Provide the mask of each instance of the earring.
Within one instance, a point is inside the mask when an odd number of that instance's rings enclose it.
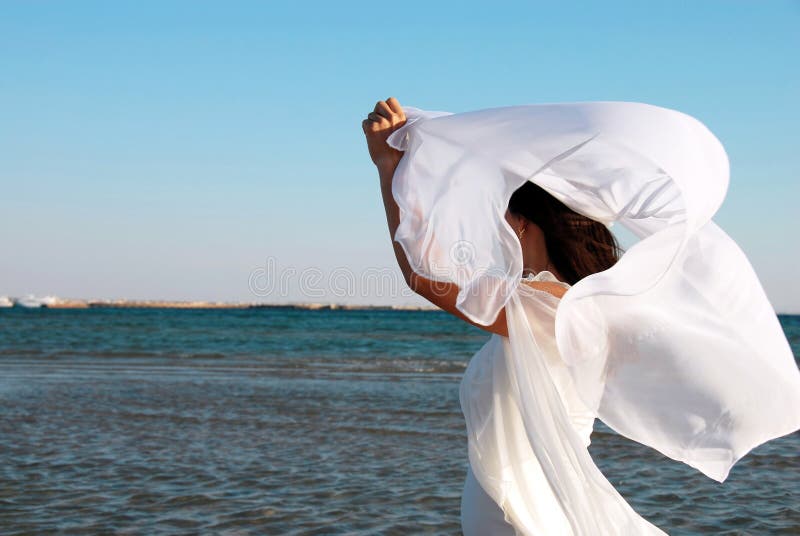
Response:
[[[524,226],[523,228],[521,228],[518,234],[518,238],[521,240],[525,230]]]

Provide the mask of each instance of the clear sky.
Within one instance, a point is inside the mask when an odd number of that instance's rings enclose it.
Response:
[[[800,190],[800,3],[796,1],[592,2],[209,2],[205,1],[39,2],[0,2],[0,295],[53,294],[64,297],[399,303],[421,303],[408,296],[371,295],[360,286],[341,299],[350,276],[371,269],[395,269],[375,172],[367,153],[360,122],[377,100],[395,96],[405,105],[455,112],[506,105],[592,100],[632,100],[675,108],[699,118],[721,139],[730,156],[732,174],[728,197],[715,219],[738,243],[751,261],[778,312],[800,312],[800,250],[797,237]],[[283,275],[287,289],[266,290],[265,269]]]

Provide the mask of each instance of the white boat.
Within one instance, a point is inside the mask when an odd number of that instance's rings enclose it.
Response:
[[[16,299],[16,305],[21,307],[28,308],[37,308],[41,307],[41,301],[33,295],[28,295],[21,298]]]
[[[0,308],[8,308],[13,307],[14,303],[9,297],[5,296],[0,296]]]
[[[58,298],[54,296],[48,296],[41,298],[36,297],[33,295],[27,295],[27,296],[20,298],[16,300],[16,305],[27,308],[36,308],[45,307],[56,304],[58,302]]]

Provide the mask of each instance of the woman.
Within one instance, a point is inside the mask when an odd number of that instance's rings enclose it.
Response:
[[[727,160],[719,142],[699,122],[678,112],[636,103],[586,103],[513,107],[455,114],[403,108],[392,98],[378,103],[362,124],[371,157],[379,171],[383,200],[397,260],[408,286],[439,307],[495,335],[471,360],[461,384],[461,404],[467,423],[470,465],[462,499],[462,526],[465,534],[665,534],[635,513],[598,470],[586,449],[595,416],[623,435],[686,463],[721,483],[734,463],[761,442],[800,429],[800,373],[765,295],[741,250],[710,220],[727,187]],[[618,220],[643,239],[618,261],[618,246],[605,225]]]

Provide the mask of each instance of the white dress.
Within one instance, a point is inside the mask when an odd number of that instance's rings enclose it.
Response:
[[[494,337],[472,358],[461,386],[461,403],[466,421],[470,467],[462,512],[465,534],[520,534],[528,536],[635,536],[665,534],[636,513],[598,470],[587,449],[593,418],[599,418],[613,430],[723,483],[733,465],[757,445],[800,429],[800,375],[790,347],[755,272],[738,245],[711,219],[725,198],[729,173],[727,156],[718,139],[698,120],[676,111],[640,103],[592,102],[516,106],[453,114],[404,108],[409,121],[386,140],[404,154],[393,176],[393,195],[401,212],[396,236],[415,272],[432,279],[458,284],[457,308],[474,322],[488,326],[505,307],[509,337]],[[534,182],[578,213],[607,224],[620,224],[640,238],[612,268],[583,278],[568,289],[560,300],[521,284],[522,256],[519,241],[504,217],[510,196],[525,181]]]
[[[588,452],[595,415],[582,401],[566,364],[560,356],[555,339],[555,316],[561,298],[524,284],[517,287],[514,302],[524,314],[513,319],[514,306],[509,306],[510,322],[521,320],[529,328],[536,345],[524,358],[530,362],[516,368],[509,338],[495,335],[471,358],[460,385],[460,400],[470,438],[478,438],[481,448],[470,445],[470,464],[462,493],[461,517],[463,536],[515,536],[514,525],[525,528],[527,534],[554,536],[574,534],[561,498],[553,489],[535,452],[538,443],[564,444],[578,450],[583,464],[580,470],[598,483],[592,488],[578,490],[613,516],[619,534],[665,534],[636,514],[593,464]],[[527,426],[516,395],[521,388],[539,394],[546,407],[559,409],[537,417],[541,426]],[[568,289],[571,285],[561,282],[548,271],[542,271],[526,280],[558,282]],[[562,429],[552,415],[561,413],[567,417],[567,427]],[[479,479],[493,478],[492,474],[506,482],[484,482],[492,495],[485,490]],[[534,370],[521,380],[517,373]],[[480,476],[476,477],[472,467],[473,459]]]
[[[538,378],[540,382],[551,382],[555,385],[575,430],[588,449],[595,416],[580,399],[566,365],[558,353],[555,338],[555,313],[560,299],[552,294],[526,285],[520,285],[519,290],[521,300],[528,304],[529,320],[542,353],[530,357],[543,359],[550,376]],[[487,416],[500,409],[494,409],[494,399],[498,392],[509,388],[507,374],[502,372],[504,365],[493,360],[505,360],[504,337],[495,335],[471,358],[460,385],[460,401],[468,422],[478,414]],[[461,523],[464,536],[515,536],[514,528],[506,519],[505,513],[481,486],[469,465],[461,499]],[[527,470],[536,489],[534,500],[537,510],[533,515],[535,530],[541,534],[567,534],[569,526],[535,458],[531,455]],[[559,281],[550,271],[542,271],[523,280],[556,282],[570,289],[570,284]],[[509,421],[522,422],[519,413],[513,405],[504,407]],[[528,438],[518,433],[515,437],[523,443],[520,447],[524,449]],[[510,435],[496,440],[515,438]],[[495,379],[495,374],[503,376]]]

